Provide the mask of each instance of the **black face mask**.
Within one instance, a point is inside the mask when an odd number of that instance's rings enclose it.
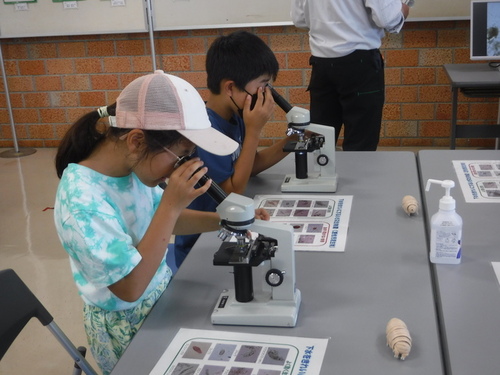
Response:
[[[258,94],[257,93],[253,94],[251,94],[247,91],[244,89],[245,92],[252,97],[251,101],[250,110],[253,110],[255,106],[258,96]],[[231,96],[230,98],[234,104],[237,108],[238,115],[242,118],[243,118],[243,109],[242,109],[239,107]]]
[[[246,93],[250,95],[251,95],[252,99],[251,98],[251,103],[250,110],[253,110],[255,106],[258,96],[258,94],[257,93],[253,94],[253,95],[249,93],[245,90]]]
[[[237,105],[232,96],[230,96],[230,98],[233,103],[237,108],[237,112],[240,117],[243,118],[243,109],[242,109]]]

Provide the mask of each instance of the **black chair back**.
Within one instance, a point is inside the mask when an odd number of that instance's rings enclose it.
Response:
[[[31,318],[36,317],[45,326],[51,323],[54,319],[51,315],[20,278],[12,269],[0,270],[0,360],[1,360],[13,342]]]

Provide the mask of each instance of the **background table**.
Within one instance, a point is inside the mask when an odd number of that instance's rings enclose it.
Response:
[[[421,176],[422,190],[428,178],[454,180],[457,186],[452,189],[452,195],[456,201],[456,209],[463,219],[463,233],[462,262],[458,265],[433,265],[436,277],[437,295],[445,356],[449,373],[455,375],[468,375],[472,374],[491,375],[500,373],[500,288],[492,267],[491,261],[500,261],[500,203],[466,203],[463,196],[452,162],[454,160],[500,160],[500,151],[473,150],[439,151],[420,151],[418,155]],[[434,187],[425,196],[427,220],[438,210],[439,199],[444,195],[442,188]]]
[[[408,152],[340,152],[336,155],[339,178],[337,195],[354,195],[345,253],[322,253],[296,252],[296,271],[297,287],[302,291],[302,302],[296,328],[284,328],[212,325],[210,316],[222,289],[232,287],[232,267],[212,267],[213,255],[221,244],[214,232],[202,235],[117,365],[112,374],[148,374],[181,327],[210,330],[304,337],[330,338],[321,375],[344,374],[443,374],[441,353],[428,259],[423,214],[409,218],[401,209],[401,200],[407,193],[421,200],[415,154]],[[385,329],[387,322],[393,317],[399,317],[407,323],[413,339],[413,350],[405,361],[395,359],[391,350],[386,346]],[[293,173],[293,154],[274,167],[251,181],[247,195],[264,194],[280,194],[280,185],[286,172]]]
[[[500,97],[500,71],[496,68],[489,67],[486,63],[483,64],[445,64],[444,68],[450,80],[452,91],[452,114],[450,144],[450,148],[455,149],[456,138],[497,138],[495,149],[499,149],[500,126],[488,125],[458,125],[457,113],[458,109],[458,92],[460,89],[465,96],[474,97]]]

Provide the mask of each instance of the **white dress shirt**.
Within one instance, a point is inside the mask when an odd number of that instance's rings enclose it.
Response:
[[[404,23],[401,0],[292,0],[291,15],[295,27],[308,29],[311,53],[314,57],[333,58],[345,56],[356,50],[369,50],[379,48],[386,31],[392,33],[396,33],[400,31]]]

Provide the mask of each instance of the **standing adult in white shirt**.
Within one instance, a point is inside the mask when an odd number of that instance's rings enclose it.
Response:
[[[344,130],[343,151],[376,151],[379,140],[385,94],[384,62],[379,49],[386,32],[399,33],[409,13],[409,6],[399,0],[292,0],[291,16],[296,27],[308,29],[311,52],[310,64],[313,68],[309,85],[311,122],[335,127],[336,141],[343,126]]]

